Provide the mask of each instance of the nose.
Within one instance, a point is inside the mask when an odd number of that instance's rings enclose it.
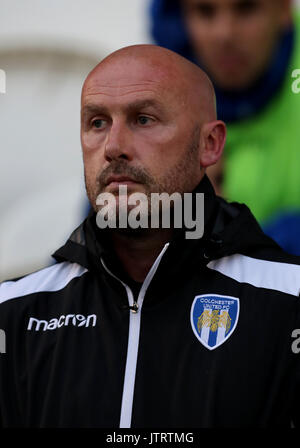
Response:
[[[132,138],[129,130],[125,123],[119,122],[114,122],[111,126],[109,131],[106,137],[104,153],[105,159],[110,162],[113,160],[121,158],[130,161],[132,158]]]
[[[214,22],[214,30],[215,38],[216,38],[223,42],[225,41],[226,42],[230,41],[235,38],[235,20],[232,13],[228,12],[226,13],[224,12],[223,14],[219,14],[216,18]]]

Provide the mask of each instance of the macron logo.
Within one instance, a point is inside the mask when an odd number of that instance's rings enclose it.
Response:
[[[41,331],[54,330],[62,327],[71,325],[77,327],[89,327],[89,326],[93,327],[96,325],[97,317],[95,314],[89,315],[86,317],[80,314],[69,314],[67,315],[62,315],[58,318],[54,318],[48,321],[46,320],[39,320],[35,318],[30,317],[28,324],[27,330],[34,330],[36,331],[43,330]]]

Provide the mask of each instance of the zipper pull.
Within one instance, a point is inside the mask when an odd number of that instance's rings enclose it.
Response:
[[[136,314],[137,313],[139,308],[137,303],[138,302],[134,301],[132,306],[129,306],[129,308],[132,312],[132,313]]]

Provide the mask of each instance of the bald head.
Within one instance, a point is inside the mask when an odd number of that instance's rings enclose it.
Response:
[[[207,75],[196,65],[176,53],[164,48],[153,45],[135,45],[120,49],[111,54],[104,59],[90,72],[85,81],[82,92],[82,97],[95,90],[90,86],[100,85],[110,85],[116,88],[125,82],[131,82],[136,83],[145,81],[149,83],[153,82],[161,84],[162,89],[168,89],[183,107],[188,107],[202,123],[216,120],[216,103],[213,85]]]
[[[111,178],[117,175],[132,179],[130,186],[131,191],[145,193],[149,196],[153,192],[180,193],[192,191],[203,177],[207,167],[215,163],[221,155],[225,140],[225,124],[216,120],[215,99],[213,86],[207,76],[195,65],[173,52],[153,45],[139,45],[121,49],[110,55],[94,68],[85,81],[82,92],[81,123],[81,136],[88,196],[95,209],[97,195],[102,192],[111,192],[116,186],[116,182],[110,182]]]

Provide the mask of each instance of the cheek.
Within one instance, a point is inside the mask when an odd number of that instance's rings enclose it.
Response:
[[[253,53],[258,53],[258,56],[267,46],[269,50],[274,43],[279,31],[279,18],[273,14],[272,11],[266,10],[262,10],[254,14],[250,17],[240,20],[238,31],[238,37],[241,44],[242,44]]]
[[[96,185],[96,180],[99,172],[100,171],[95,169],[95,165],[92,164],[86,161],[84,163],[84,167],[85,179],[89,187],[92,188]]]
[[[152,175],[160,177],[165,171],[167,171],[178,163],[178,160],[181,160],[186,151],[187,142],[189,141],[190,137],[189,135],[167,135],[161,135],[160,141],[153,140],[147,144],[143,153],[143,157],[141,157],[141,163],[150,171]]]
[[[97,150],[97,151],[101,150],[101,148],[104,144],[104,139],[102,135],[96,133],[90,132],[85,132],[81,134],[81,142],[83,150],[86,153]]]
[[[100,152],[94,151],[90,151],[85,148],[83,148],[83,158],[85,178],[90,188],[92,188],[96,185],[96,181],[103,168],[103,163],[102,158],[99,153]]]
[[[249,23],[248,27],[245,27],[243,31],[243,37],[240,42],[243,42],[243,48],[248,55],[248,64],[254,68],[261,69],[268,63],[274,50],[277,40],[277,29],[274,24],[266,23],[266,19],[263,18],[255,23]]]
[[[103,165],[104,161],[103,151],[102,147],[103,145],[101,140],[99,136],[83,134],[81,137],[81,143],[83,155],[83,159],[85,167],[89,168],[95,165],[99,169]]]
[[[194,47],[202,52],[208,47],[210,46],[211,37],[214,33],[211,24],[209,27],[206,21],[201,21],[198,19],[191,18],[186,20],[186,25],[189,37]]]

